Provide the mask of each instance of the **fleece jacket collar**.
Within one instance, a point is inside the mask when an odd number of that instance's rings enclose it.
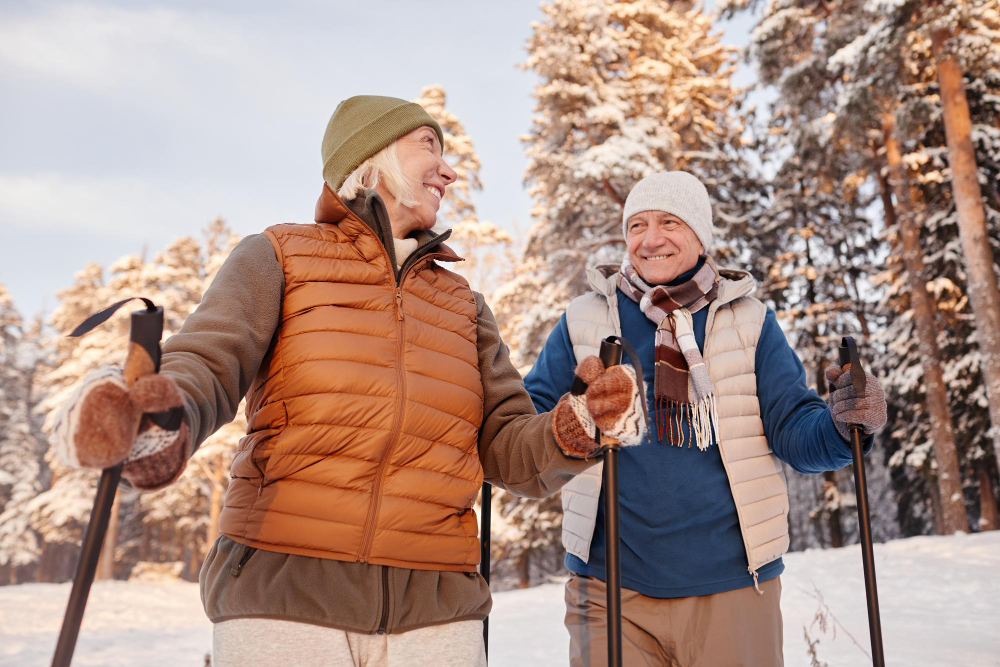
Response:
[[[325,183],[315,209],[315,222],[336,224],[350,216],[364,223],[378,239],[388,254],[395,279],[399,280],[401,269],[397,267],[397,261],[389,216],[382,197],[374,189],[367,189],[349,202],[345,202],[328,187]],[[403,267],[413,264],[433,250],[436,259],[447,261],[462,261],[464,259],[443,243],[452,234],[450,229],[439,235],[431,231],[419,231],[410,235],[418,240],[418,247],[404,262]]]

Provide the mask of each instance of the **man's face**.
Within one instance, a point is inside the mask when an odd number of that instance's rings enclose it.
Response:
[[[704,248],[693,230],[677,216],[660,211],[645,211],[634,215],[627,221],[626,236],[629,258],[632,265],[642,279],[649,284],[665,284],[696,265],[699,257],[704,252]]]
[[[397,140],[396,150],[403,172],[414,185],[414,195],[417,205],[411,208],[399,205],[381,182],[375,189],[385,200],[394,237],[403,238],[413,231],[430,229],[434,226],[441,200],[445,193],[445,188],[456,180],[456,174],[443,158],[441,145],[438,136],[432,128],[425,126],[412,131]]]

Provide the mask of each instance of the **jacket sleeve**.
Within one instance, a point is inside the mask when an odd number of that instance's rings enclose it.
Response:
[[[817,473],[841,468],[852,462],[851,449],[835,429],[828,406],[813,389],[808,389],[804,367],[779,326],[774,312],[768,307],[755,355],[755,369],[761,416],[768,441],[775,454],[794,469],[803,473]]]
[[[510,361],[508,349],[501,339],[494,316],[481,295],[476,293],[478,320],[477,331],[479,364],[484,393],[484,416],[479,436],[479,451],[486,481],[506,489],[517,495],[539,498],[551,495],[572,478],[597,461],[566,458],[559,450],[553,437],[551,412],[538,415],[519,373]]]
[[[284,274],[270,241],[263,235],[250,235],[239,243],[222,266],[194,312],[187,317],[180,330],[164,343],[160,373],[170,376],[180,388],[184,400],[185,418],[192,433],[192,451],[218,429],[232,420],[270,345],[279,322],[282,295],[284,288]]]

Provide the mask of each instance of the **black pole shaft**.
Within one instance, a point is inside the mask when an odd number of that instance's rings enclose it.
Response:
[[[69,667],[74,651],[90,589],[93,582],[102,547],[109,522],[115,495],[123,466],[120,464],[103,470],[91,514],[91,519],[85,532],[79,561],[52,663],[52,667]]]
[[[491,486],[488,482],[484,482],[482,487],[481,524],[480,532],[481,558],[480,572],[488,587],[490,582],[490,573],[491,507]],[[484,650],[488,660],[488,643],[489,619],[488,615],[484,620],[483,629]]]
[[[877,590],[869,507],[860,427],[852,425],[850,430],[859,521],[859,525],[866,591],[873,664],[876,667],[885,667]]]
[[[608,654],[608,663],[613,667],[622,667],[621,612],[621,569],[619,549],[618,459],[618,451],[612,447],[604,454],[603,485],[605,493],[605,505],[606,569]]]
[[[621,572],[620,557],[618,483],[618,445],[612,445],[606,450],[604,457],[602,490],[604,494],[605,506],[606,569],[608,661],[610,667],[622,667],[621,600]],[[621,364],[622,346],[612,337],[602,341],[600,349],[600,358],[606,368]],[[596,442],[601,444],[601,436],[599,430],[595,434]]]

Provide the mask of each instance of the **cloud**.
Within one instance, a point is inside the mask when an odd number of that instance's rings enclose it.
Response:
[[[131,105],[137,100],[195,114],[204,113],[205,107],[239,96],[248,102],[268,108],[280,108],[280,100],[310,92],[310,82],[299,73],[295,62],[281,51],[280,42],[260,17],[250,20],[206,10],[186,11],[160,7],[129,8],[69,3],[30,12],[0,11],[0,80],[22,79],[36,86],[63,88]]]
[[[174,235],[196,231],[219,209],[221,197],[202,192],[161,187],[135,178],[83,178],[51,173],[31,176],[0,176],[0,225],[38,231],[70,231],[143,240],[164,234]]]
[[[177,67],[163,64],[193,60],[229,64],[237,62],[235,55],[249,46],[247,38],[219,19],[207,14],[188,14],[161,8],[138,10],[86,5],[56,6],[41,13],[6,16],[0,26],[0,65],[34,76],[51,78],[68,84],[106,91],[122,87],[155,91],[164,75],[171,78]]]

